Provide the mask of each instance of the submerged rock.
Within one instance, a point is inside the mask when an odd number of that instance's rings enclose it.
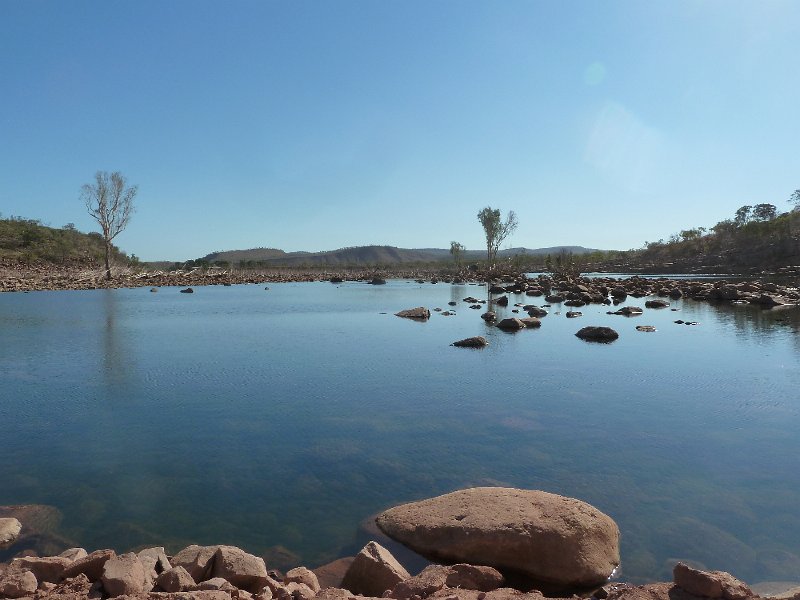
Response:
[[[15,518],[0,518],[0,546],[13,543],[18,538],[22,526],[19,520]]]
[[[521,573],[536,580],[559,586],[577,587],[603,584],[619,563],[619,529],[612,519],[590,505],[579,500],[539,491],[504,488],[473,488],[391,508],[377,517],[377,524],[386,534],[430,559],[492,566],[500,570]]]

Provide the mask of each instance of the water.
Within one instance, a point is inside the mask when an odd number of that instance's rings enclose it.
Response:
[[[387,506],[475,485],[503,485],[544,490],[584,499],[613,517],[622,529],[622,579],[637,581],[668,579],[674,559],[692,560],[709,568],[729,570],[749,581],[796,579],[800,573],[800,400],[800,310],[762,310],[746,306],[716,307],[687,300],[631,318],[607,315],[605,306],[583,306],[581,319],[566,319],[556,304],[539,329],[510,334],[489,327],[461,300],[467,296],[485,297],[485,287],[391,281],[387,285],[308,283],[195,288],[195,294],[179,294],[177,288],[0,294],[0,504],[54,505],[46,543],[122,550],[156,544],[174,551],[190,543],[231,543],[268,558],[268,562],[317,565],[357,550],[370,536],[360,524]],[[455,315],[421,323],[395,317],[394,311],[421,305],[446,309],[450,300],[458,302]],[[621,337],[610,346],[582,342],[573,333],[588,324],[613,326]],[[491,345],[482,350],[452,348],[451,341],[483,334]],[[638,324],[656,325],[657,333],[637,333]],[[512,303],[544,300],[511,296]],[[625,303],[644,307],[644,298]],[[700,325],[676,325],[678,318]]]

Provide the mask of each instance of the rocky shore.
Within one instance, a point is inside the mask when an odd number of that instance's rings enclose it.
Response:
[[[52,556],[39,556],[29,550],[0,565],[0,598],[43,600],[71,600],[119,598],[129,600],[348,600],[358,598],[388,598],[399,600],[542,600],[546,597],[607,600],[695,600],[701,598],[740,600],[761,597],[754,590],[728,573],[695,569],[680,562],[674,568],[672,581],[637,586],[609,580],[619,565],[619,529],[610,517],[582,501],[540,491],[505,488],[473,488],[392,508],[377,516],[377,524],[385,533],[427,557],[438,560],[413,576],[385,547],[372,540],[356,556],[343,558],[313,570],[300,565],[283,573],[269,568],[264,559],[232,545],[189,546],[170,556],[159,546],[119,554],[109,549],[90,551],[72,547]],[[26,527],[15,518],[0,519],[0,540],[8,547]],[[800,600],[800,587],[770,597],[786,600]]]

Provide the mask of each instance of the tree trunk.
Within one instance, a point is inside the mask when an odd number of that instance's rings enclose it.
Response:
[[[105,248],[105,261],[106,275],[106,279],[110,281],[111,277],[110,258],[111,246],[110,242],[106,239]]]

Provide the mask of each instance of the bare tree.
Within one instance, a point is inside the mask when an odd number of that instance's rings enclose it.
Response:
[[[104,171],[98,171],[95,175],[95,183],[83,185],[81,189],[81,197],[85,204],[89,215],[93,217],[100,225],[105,245],[105,257],[106,279],[111,280],[110,256],[112,247],[112,240],[125,229],[134,210],[133,201],[138,191],[138,185],[128,186],[126,178],[119,172],[108,173]]]
[[[789,202],[794,205],[794,211],[800,211],[800,189],[797,189],[791,194]]]
[[[486,239],[487,251],[487,259],[490,266],[494,265],[499,248],[502,243],[516,228],[518,224],[516,218],[516,214],[510,210],[504,222],[501,217],[501,211],[487,206],[479,212],[477,216],[484,229]]]

